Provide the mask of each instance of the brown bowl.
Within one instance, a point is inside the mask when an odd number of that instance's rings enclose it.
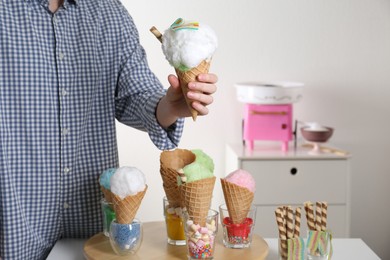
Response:
[[[334,130],[333,128],[329,127],[324,127],[327,129],[322,131],[316,130],[312,130],[308,127],[302,127],[301,129],[301,133],[305,140],[309,141],[310,142],[327,142],[332,135]]]

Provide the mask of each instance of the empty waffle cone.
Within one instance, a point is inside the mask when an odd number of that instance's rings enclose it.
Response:
[[[177,170],[170,168],[165,167],[165,165],[160,165],[160,174],[164,185],[168,187],[177,186]]]
[[[225,200],[230,217],[234,224],[239,224],[243,222],[247,216],[251,206],[254,197],[254,193],[249,190],[248,189],[227,181],[221,178],[221,183]]]
[[[118,223],[123,224],[131,224],[133,221],[141,203],[144,196],[147,190],[148,186],[146,184],[144,191],[138,192],[138,193],[134,195],[128,196],[123,199],[111,192],[113,201],[114,209],[116,215],[116,219]]]
[[[197,81],[197,76],[200,74],[204,73],[208,73],[210,66],[210,62],[205,60],[203,60],[198,66],[191,69],[187,71],[181,71],[177,69],[176,68],[176,73],[180,82],[180,85],[188,107],[190,109],[193,120],[195,121],[197,117],[198,113],[195,109],[192,108],[192,100],[190,100],[187,96],[188,91],[189,91],[188,87],[188,83],[192,82]]]
[[[166,197],[169,203],[169,206],[175,208],[179,207],[183,207],[183,204],[181,200],[179,187],[178,186],[166,187],[164,184],[163,187],[166,195]]]
[[[112,195],[111,191],[107,189],[103,186],[101,186],[101,190],[103,194],[106,201],[110,203],[112,203]]]
[[[189,150],[183,149],[176,149],[172,151],[163,151],[160,155],[160,173],[163,181],[163,185],[165,193],[171,207],[177,207],[182,205],[180,198],[180,193],[177,181],[178,170],[183,168],[187,165],[195,161],[195,154]]]
[[[180,186],[179,185],[181,197],[188,213],[190,219],[194,221],[194,223],[205,227],[206,220],[208,213],[209,208],[210,210],[212,196],[216,177],[212,177],[188,183],[185,183]]]

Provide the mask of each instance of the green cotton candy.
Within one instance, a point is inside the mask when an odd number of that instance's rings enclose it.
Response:
[[[213,171],[214,173],[214,164],[212,159],[206,154],[201,150],[190,150],[195,154],[196,158],[194,162],[188,165],[183,168],[184,173],[186,176],[186,182],[191,182],[196,181],[201,179],[210,178],[214,176]]]
[[[195,162],[198,162],[208,169],[212,172],[214,172],[214,164],[212,158],[205,153],[201,150],[199,149],[191,150],[191,152],[195,154],[196,157]]]
[[[180,70],[179,71],[185,72],[189,70],[191,69],[189,68],[183,64],[180,64],[176,69]]]

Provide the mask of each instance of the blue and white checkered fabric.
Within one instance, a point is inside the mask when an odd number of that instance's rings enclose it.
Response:
[[[0,257],[4,260],[44,259],[55,242],[62,237],[89,237],[101,230],[100,201],[101,196],[98,184],[98,177],[103,170],[118,165],[118,159],[115,128],[115,118],[128,125],[148,132],[151,139],[159,149],[172,149],[178,144],[183,128],[183,118],[167,131],[161,128],[154,117],[156,104],[166,91],[148,67],[144,50],[139,43],[138,33],[130,16],[118,0],[65,0],[64,5],[53,15],[48,9],[48,0],[0,0]]]

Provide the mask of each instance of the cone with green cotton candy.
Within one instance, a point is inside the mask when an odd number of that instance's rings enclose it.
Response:
[[[180,179],[179,180],[180,183],[179,188],[181,197],[190,219],[194,221],[194,223],[203,226],[205,226],[207,215],[210,208],[216,178],[213,174],[214,166],[212,159],[201,150],[191,150],[197,156],[194,162],[185,166],[179,175]]]
[[[205,226],[208,210],[210,209],[213,191],[216,178],[212,177],[191,182],[180,185],[180,193],[190,219],[194,221],[195,224],[199,224],[201,227]]]

